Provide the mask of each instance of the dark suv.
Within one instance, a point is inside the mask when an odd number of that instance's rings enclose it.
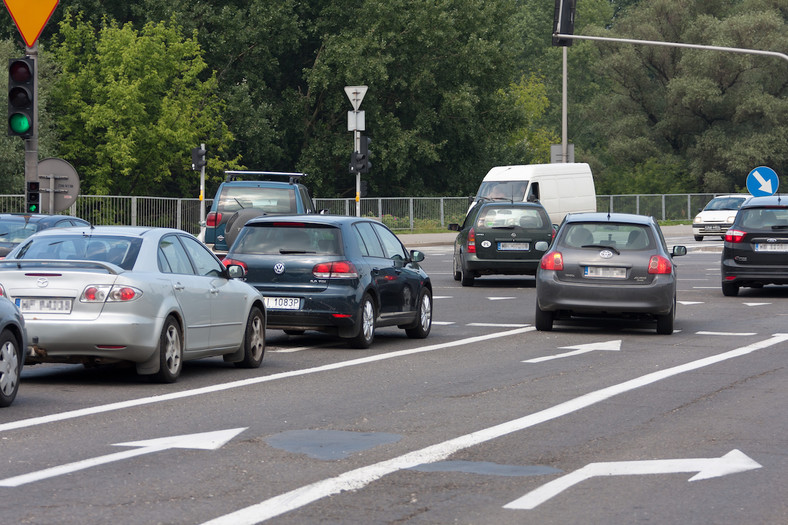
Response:
[[[722,291],[724,296],[737,296],[740,287],[760,288],[767,284],[788,284],[788,199],[777,196],[751,198],[740,208],[730,229],[726,231],[721,263]]]
[[[219,186],[206,219],[205,237],[204,242],[216,252],[225,254],[246,222],[252,218],[262,215],[282,215],[315,213],[315,208],[307,188],[298,181],[306,174],[300,173],[260,172],[256,171],[227,171],[227,180]],[[287,180],[235,180],[238,175],[261,177],[283,177]]]

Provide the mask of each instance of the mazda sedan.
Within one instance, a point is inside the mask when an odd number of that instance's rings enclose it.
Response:
[[[133,362],[139,375],[151,375],[163,382],[174,382],[182,371],[183,361],[216,355],[241,367],[259,367],[262,361],[265,347],[265,310],[262,296],[252,287],[238,279],[244,275],[240,266],[225,267],[209,249],[192,235],[176,229],[107,226],[48,230],[35,234],[18,246],[0,264],[0,293],[15,303],[23,314],[28,334],[27,363],[60,362],[91,364]]]
[[[346,339],[352,348],[368,348],[373,341],[376,327],[397,325],[411,338],[426,338],[431,330],[432,318],[432,288],[430,279],[419,263],[424,260],[424,254],[416,250],[408,251],[392,231],[378,221],[356,217],[321,215],[261,216],[247,222],[224,260],[224,264],[242,266],[246,271],[246,280],[263,294],[268,312],[268,327],[282,330],[291,335],[303,334],[307,329],[327,332]]]
[[[676,270],[673,257],[686,254],[686,246],[675,246],[669,252],[658,223],[651,217],[617,213],[581,213],[568,215],[559,230],[553,246],[543,257],[536,278],[536,294],[535,325],[537,330],[552,331],[554,321],[582,317],[630,318],[655,320],[658,334],[672,334],[676,309]]]

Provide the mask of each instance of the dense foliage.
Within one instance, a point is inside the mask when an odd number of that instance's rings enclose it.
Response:
[[[58,156],[71,162],[82,177],[82,193],[198,196],[198,174],[190,170],[190,149],[204,141],[208,148],[209,195],[227,168],[307,172],[312,193],[322,197],[349,194],[354,182],[347,169],[353,137],[347,130],[347,113],[351,108],[342,87],[362,84],[370,86],[362,104],[373,157],[368,179],[371,196],[471,194],[491,165],[549,161],[549,147],[561,137],[561,48],[550,46],[554,2],[542,0],[211,0],[135,0],[124,2],[73,0],[59,5],[39,41],[39,157]],[[569,141],[575,144],[575,159],[592,163],[599,193],[735,191],[751,168],[767,164],[781,174],[786,169],[786,61],[779,58],[648,46],[576,41],[569,49]],[[786,0],[578,0],[576,34],[788,51]],[[21,191],[24,147],[20,140],[0,136],[0,178],[7,194]],[[9,16],[0,30],[0,58],[25,53]]]

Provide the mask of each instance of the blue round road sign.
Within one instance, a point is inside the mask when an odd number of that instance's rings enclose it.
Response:
[[[748,190],[753,197],[768,196],[773,195],[777,190],[779,186],[779,179],[775,171],[768,167],[762,166],[752,170],[747,177],[746,184]]]

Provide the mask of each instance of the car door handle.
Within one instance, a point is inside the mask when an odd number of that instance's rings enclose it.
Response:
[[[176,282],[173,286],[176,291],[180,291],[184,290],[185,286],[179,282]]]

